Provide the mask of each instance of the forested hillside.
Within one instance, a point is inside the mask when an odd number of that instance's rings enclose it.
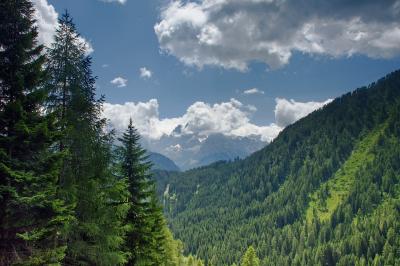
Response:
[[[262,265],[400,265],[400,71],[395,71],[377,82],[344,95],[285,129],[271,144],[246,159],[229,162],[222,162],[185,172],[159,176],[163,181],[159,190],[172,231],[184,242],[186,251],[205,259],[208,265],[229,265],[240,262],[240,257],[249,246],[253,245]]]

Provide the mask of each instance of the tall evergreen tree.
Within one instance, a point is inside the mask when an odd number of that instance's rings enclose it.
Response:
[[[127,217],[127,224],[131,224],[131,230],[127,236],[126,247],[128,252],[132,252],[128,265],[151,265],[152,228],[152,218],[150,212],[151,204],[150,200],[153,193],[149,172],[151,164],[147,162],[146,152],[141,146],[139,142],[140,136],[130,120],[128,128],[119,139],[122,145],[119,149],[119,153],[121,157],[121,174],[127,181],[130,195],[129,199],[130,207]]]
[[[95,81],[91,69],[91,58],[86,55],[85,45],[81,40],[70,15],[66,12],[60,20],[54,43],[48,51],[49,60],[47,66],[50,77],[47,87],[50,94],[48,108],[57,114],[57,124],[61,139],[58,146],[59,150],[66,154],[62,167],[60,178],[60,196],[74,207],[75,220],[67,229],[65,233],[65,240],[68,245],[66,263],[76,265],[119,265],[125,262],[127,254],[121,250],[126,228],[122,225],[128,207],[128,203],[116,204],[123,201],[127,196],[127,190],[123,181],[116,178],[112,172],[112,165],[113,157],[111,151],[112,135],[104,133],[105,120],[101,118],[102,98],[97,100],[95,94]]]
[[[128,185],[129,195],[128,200],[130,207],[126,220],[126,224],[130,227],[130,231],[127,235],[125,246],[127,250],[131,255],[127,265],[164,266],[188,265],[188,259],[182,255],[183,245],[179,240],[175,240],[167,226],[160,204],[156,196],[155,187],[152,181],[150,172],[151,164],[148,160],[147,153],[140,145],[140,136],[130,119],[128,127],[119,140],[122,145],[118,148],[118,152],[120,163],[120,174],[122,179],[126,180]],[[192,265],[203,265],[202,261],[192,256]]]
[[[64,258],[65,246],[58,240],[61,229],[70,218],[68,211],[63,202],[57,198],[57,186],[59,174],[60,154],[54,152],[53,147],[55,139],[54,121],[51,114],[45,115],[43,111],[46,94],[42,86],[46,76],[43,70],[43,65],[45,58],[42,53],[43,47],[37,44],[37,29],[34,25],[32,4],[25,0],[0,0],[0,7],[0,261],[0,265],[21,264],[34,265],[57,264]]]

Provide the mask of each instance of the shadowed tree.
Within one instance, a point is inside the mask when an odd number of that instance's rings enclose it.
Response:
[[[31,2],[24,0],[1,0],[0,5],[0,265],[18,264],[33,265],[57,264],[63,259],[65,252],[65,244],[59,241],[61,230],[71,217],[62,200],[57,198],[57,188],[60,166],[60,154],[54,151],[54,146],[57,135],[55,129],[53,113],[44,113],[44,105],[47,95],[43,87],[46,76],[43,66],[45,58],[42,52],[43,47],[37,44],[37,38],[38,34],[33,17],[34,10]]]

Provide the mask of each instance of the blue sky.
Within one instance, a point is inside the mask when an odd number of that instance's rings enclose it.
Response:
[[[369,83],[400,67],[399,48],[388,46],[355,46],[355,54],[349,53],[351,47],[342,39],[329,40],[330,33],[315,30],[322,46],[330,40],[334,45],[323,47],[324,52],[313,48],[300,46],[294,43],[287,44],[284,40],[291,37],[276,37],[282,46],[289,47],[279,54],[283,55],[290,49],[290,58],[277,60],[259,53],[239,55],[242,49],[219,40],[220,46],[214,51],[193,45],[193,49],[199,49],[200,62],[188,63],[186,59],[192,60],[189,41],[187,46],[182,48],[178,41],[184,41],[190,37],[180,35],[193,35],[195,27],[183,26],[172,17],[187,12],[190,21],[205,4],[200,1],[186,1],[173,7],[172,1],[160,0],[128,0],[124,3],[93,0],[47,0],[47,4],[53,6],[60,15],[66,8],[70,12],[81,34],[93,46],[93,69],[98,78],[98,93],[106,95],[106,101],[111,104],[123,104],[127,102],[147,102],[151,99],[158,99],[158,118],[175,118],[184,115],[188,107],[199,101],[210,104],[229,102],[232,97],[245,106],[254,107],[247,117],[253,125],[268,125],[276,122],[276,98],[293,99],[297,102],[322,102]],[[155,26],[162,21],[180,27],[172,37],[161,40],[155,31]],[[232,67],[226,65],[232,48],[235,62],[241,57],[246,64],[246,70],[240,69],[237,64]],[[380,20],[377,13],[376,25],[390,24],[396,34],[399,24],[395,18],[388,22]],[[126,86],[120,87],[110,82],[119,76],[127,80]],[[280,36],[286,30],[290,35],[291,30],[282,25],[282,29],[276,26],[269,31],[277,31],[276,36]],[[354,24],[359,33],[363,33],[362,25],[363,14],[354,14],[362,20]],[[353,7],[343,7],[342,20],[345,22]],[[151,77],[140,77],[140,70],[144,67],[151,72]],[[207,23],[220,26],[219,21],[212,21],[214,13],[209,13]],[[246,94],[243,91],[255,88],[264,93]],[[220,17],[230,15],[222,13],[223,6],[214,12]],[[400,6],[395,0],[392,6],[386,6],[389,11]],[[239,29],[236,37],[238,41],[249,36],[242,37]],[[324,12],[316,9],[316,13],[323,18]],[[228,7],[233,10],[236,6],[232,4]],[[35,0],[43,4],[46,0]],[[387,41],[381,35],[379,40]],[[228,55],[218,55],[225,51]],[[217,30],[224,30],[221,25]],[[279,19],[284,19],[284,13]],[[225,38],[223,31],[221,38]],[[210,63],[215,59],[217,63]]]

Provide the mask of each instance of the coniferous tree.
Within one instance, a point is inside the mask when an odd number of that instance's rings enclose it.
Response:
[[[57,198],[57,188],[60,166],[60,154],[55,152],[53,148],[56,138],[53,115],[44,113],[44,101],[47,96],[43,87],[46,76],[42,66],[45,61],[42,51],[44,47],[37,44],[37,29],[34,25],[33,14],[34,10],[31,2],[24,0],[1,0],[0,5],[0,265],[16,264],[37,265],[57,264],[63,259],[65,252],[65,245],[58,240],[61,230],[71,217],[63,201]]]
[[[151,166],[147,161],[146,152],[141,146],[139,142],[140,136],[130,120],[128,128],[119,139],[122,145],[119,149],[119,153],[121,157],[121,175],[126,179],[128,184],[130,209],[126,218],[127,224],[131,225],[131,231],[127,234],[126,247],[127,251],[132,253],[128,265],[152,265],[151,258],[152,237],[151,206],[150,198],[154,193],[150,179],[149,172]]]
[[[95,96],[95,81],[91,69],[91,58],[86,55],[85,45],[82,41],[69,14],[66,12],[60,20],[54,42],[48,51],[49,60],[47,66],[50,77],[47,86],[50,96],[48,103],[48,109],[53,110],[57,115],[57,124],[61,139],[57,148],[65,154],[60,177],[60,196],[74,207],[75,221],[65,230],[65,240],[68,244],[67,255],[65,262],[69,264],[98,265],[120,265],[126,261],[127,254],[121,250],[126,228],[123,223],[128,206],[124,201],[127,195],[127,191],[124,181],[116,178],[112,172],[112,165],[113,157],[111,151],[112,135],[104,133],[105,120],[100,118],[103,99],[97,100]]]
[[[258,266],[260,265],[260,261],[256,254],[256,253],[253,247],[251,246],[250,246],[245,253],[243,257],[241,262],[241,266]]]

